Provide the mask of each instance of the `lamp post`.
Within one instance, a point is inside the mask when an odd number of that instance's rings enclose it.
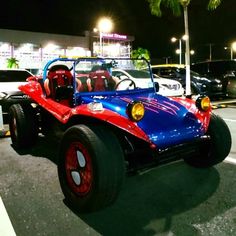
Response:
[[[179,64],[182,64],[182,40],[186,41],[184,40],[186,40],[186,35],[184,35],[180,38],[172,37],[171,40],[171,42],[175,43],[177,40],[179,43],[179,47],[176,51],[177,54],[179,54]]]
[[[180,0],[180,4],[182,5],[184,13],[184,18],[185,34],[186,38],[185,47],[185,58],[186,76],[186,96],[190,96],[191,94],[191,85],[190,68],[190,51],[189,34],[188,17],[188,6],[190,2],[190,0]]]
[[[113,23],[111,19],[107,17],[103,17],[99,19],[97,26],[99,33],[99,46],[100,56],[103,56],[103,43],[102,41],[103,33],[109,32],[111,31],[113,27]]]
[[[171,43],[172,41],[173,43],[177,41],[178,39],[179,42],[179,48],[177,53],[177,51],[176,49],[176,53],[180,54],[179,55],[179,64],[182,64],[182,40],[180,39],[174,38],[176,37],[172,37],[171,39]]]
[[[233,42],[231,45],[231,59],[232,61],[234,56],[233,53],[234,51],[235,53],[236,49],[236,42]]]
[[[225,50],[230,50],[230,59],[233,60],[234,54],[233,54],[236,50],[236,41],[232,43],[231,43],[230,47],[226,47],[228,46],[224,47]]]

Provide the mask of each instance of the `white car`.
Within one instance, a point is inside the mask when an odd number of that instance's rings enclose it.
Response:
[[[7,113],[10,106],[15,103],[21,101],[27,100],[26,95],[25,95],[18,89],[19,85],[23,85],[23,84],[27,83],[26,80],[27,78],[33,76],[33,74],[28,71],[24,69],[0,69],[0,104],[2,108],[3,113]]]
[[[149,87],[149,83],[151,83],[150,78],[150,74],[148,73],[149,72],[132,69],[123,70],[119,69],[115,69],[113,70],[112,71],[112,76],[113,76],[117,77],[120,81],[121,80],[129,79],[135,82],[136,87],[144,88]],[[170,79],[162,78],[154,74],[153,76],[154,78],[154,82],[157,82],[159,85],[159,89],[158,94],[160,94],[164,96],[181,96],[184,94],[184,90],[181,84],[177,81]],[[119,90],[128,89],[130,85],[130,81],[127,80],[127,82],[122,82],[118,88]]]

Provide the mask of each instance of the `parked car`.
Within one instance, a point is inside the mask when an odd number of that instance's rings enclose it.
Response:
[[[117,198],[122,187],[123,182],[127,173],[145,170],[151,167],[183,158],[190,166],[206,168],[221,162],[226,158],[231,148],[231,137],[229,129],[224,120],[212,112],[210,100],[207,96],[200,96],[194,100],[184,97],[166,97],[156,93],[159,86],[155,86],[151,70],[149,73],[151,82],[142,87],[133,86],[127,90],[117,90],[118,86],[115,82],[111,72],[118,69],[125,70],[129,68],[137,69],[133,60],[114,58],[86,58],[73,59],[59,58],[47,63],[44,69],[43,78],[31,77],[28,83],[19,87],[22,92],[31,98],[33,104],[12,104],[9,113],[10,117],[9,122],[12,146],[17,149],[30,147],[36,143],[39,132],[47,136],[48,133],[58,135],[59,146],[58,168],[59,181],[67,203],[77,211],[82,212],[96,211],[113,203]],[[78,78],[75,69],[85,62],[90,63],[90,73],[86,82],[92,87],[86,87],[78,92]],[[127,82],[136,83],[127,78],[127,80],[121,80],[120,85]],[[148,61],[144,61],[148,67]]]
[[[25,102],[28,100],[28,96],[21,92],[18,88],[19,85],[21,85],[25,84],[28,77],[33,76],[33,74],[28,71],[24,69],[0,69],[0,105],[2,106],[2,110],[4,114],[4,115],[8,113],[9,108],[12,104],[21,102]]]
[[[207,61],[195,63],[191,65],[191,69],[201,74],[210,78],[217,79],[221,80],[223,87],[223,91],[226,96],[236,98],[236,60],[214,60],[210,61]]]
[[[201,76],[201,75],[193,71],[190,71],[191,89],[192,94],[195,94],[206,95],[212,98],[212,99],[224,96],[223,90],[222,89],[222,84],[220,80],[216,79],[211,79],[205,76]],[[186,85],[186,70],[184,65],[174,64],[163,64],[161,65],[153,65],[151,66],[153,73],[165,78],[175,79],[176,80],[180,82],[185,89]]]
[[[128,88],[130,83],[130,80],[135,82],[135,86],[142,88],[142,87],[146,87],[149,82],[152,87],[152,83],[150,79],[150,74],[149,72],[135,69],[124,69],[126,70],[119,69],[115,69],[113,70],[112,71],[112,75],[116,77],[120,80],[125,80],[129,79],[126,84],[126,88]],[[159,89],[158,93],[165,96],[183,96],[184,92],[184,90],[181,84],[177,81],[160,77],[156,75],[154,75],[154,82],[158,83],[159,85]],[[122,82],[122,85],[125,86],[125,83]]]

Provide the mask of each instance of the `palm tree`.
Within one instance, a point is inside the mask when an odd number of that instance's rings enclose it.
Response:
[[[7,68],[19,68],[19,62],[16,58],[10,57],[12,58],[8,58],[7,61]]]
[[[181,7],[183,8],[184,16],[185,35],[186,37],[186,51],[185,55],[186,73],[186,95],[190,95],[191,93],[190,78],[190,56],[189,37],[188,16],[188,12],[187,10],[191,0],[147,0],[149,3],[150,8],[153,15],[160,16],[162,15],[161,7],[161,3],[162,4],[172,9],[174,15],[180,15],[181,11]],[[215,9],[221,4],[222,0],[209,0],[208,4],[208,8],[209,10],[213,10]]]
[[[136,49],[131,51],[131,59],[143,59],[143,58],[147,60],[148,61],[150,61],[150,54],[148,50],[140,47],[139,47]],[[134,61],[136,67],[140,69],[141,68],[146,66],[144,62],[140,60],[136,61]]]

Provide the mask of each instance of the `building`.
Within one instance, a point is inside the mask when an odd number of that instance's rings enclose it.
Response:
[[[86,31],[84,36],[74,36],[70,35],[54,34],[35,32],[14,30],[4,29],[0,29],[0,68],[4,68],[7,67],[7,58],[16,58],[19,62],[19,67],[22,68],[33,69],[37,68],[42,69],[45,64],[50,60],[60,56],[73,57],[87,56],[122,57],[129,57],[130,55],[132,44],[135,37],[113,33],[107,34]]]

